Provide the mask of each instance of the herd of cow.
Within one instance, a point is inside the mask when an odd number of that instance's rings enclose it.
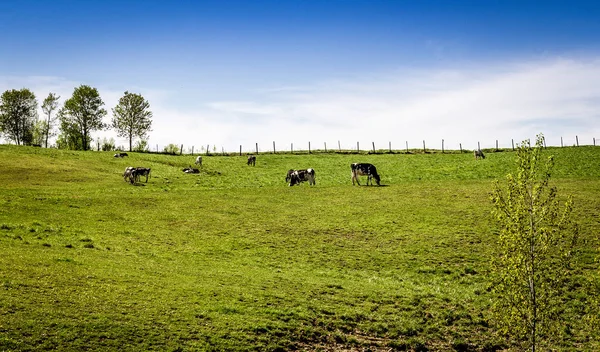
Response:
[[[380,185],[380,177],[375,166],[368,163],[352,163],[351,168],[352,184],[360,184],[358,176],[367,176],[367,185],[373,185],[373,179],[379,187]],[[292,169],[288,170],[285,180],[291,186],[298,185],[303,182],[307,182],[311,185],[316,185],[315,176],[315,170],[311,168],[307,169],[296,170]],[[123,175],[125,181],[129,181],[133,184],[139,181],[140,176],[146,176],[146,183],[152,169],[141,167],[127,167]],[[247,161],[247,165],[256,166],[256,156],[249,154]],[[199,169],[190,167],[181,170],[186,173],[200,173]],[[475,150],[474,155],[475,159],[485,158],[484,153],[480,150]],[[195,161],[196,165],[202,166],[202,156],[198,156]],[[121,158],[127,156],[127,153],[117,153],[113,157]]]
[[[378,185],[380,185],[380,177],[375,166],[367,163],[351,163],[352,184],[360,184],[357,176],[367,176],[367,185],[373,184],[373,178]],[[291,186],[298,185],[303,182],[307,182],[311,185],[316,185],[315,176],[315,170],[311,168],[307,169],[296,170],[290,169],[287,173],[285,180]],[[123,173],[124,180],[134,184],[140,181],[141,176],[147,177],[145,181],[147,184],[151,169],[143,167],[134,167],[128,166]],[[253,155],[248,156],[247,165],[255,166],[257,158]],[[186,173],[200,173],[199,169],[190,167],[181,170]],[[195,161],[196,165],[202,166],[202,156],[198,156]],[[125,153],[117,153],[113,157],[121,158],[128,155]]]

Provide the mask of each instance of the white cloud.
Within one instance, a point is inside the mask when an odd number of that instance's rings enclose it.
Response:
[[[374,142],[377,148],[386,148],[391,141],[394,148],[403,149],[407,140],[410,147],[420,148],[424,139],[430,148],[440,148],[442,138],[447,148],[474,148],[479,141],[483,147],[493,147],[497,138],[501,146],[508,147],[513,139],[517,142],[543,132],[550,144],[559,145],[561,135],[566,144],[574,144],[576,134],[582,144],[591,144],[593,137],[600,137],[600,59],[575,60],[558,58],[521,63],[480,64],[469,67],[423,70],[397,70],[383,75],[336,81],[321,80],[310,86],[295,86],[293,81],[288,87],[256,87],[248,90],[248,97],[225,97],[218,101],[193,100],[181,105],[181,98],[176,91],[146,89],[108,89],[96,85],[106,103],[109,113],[125,90],[139,92],[150,101],[154,116],[153,131],[149,138],[153,149],[172,143],[198,147],[209,145],[236,152],[241,144],[244,151],[251,151],[258,142],[261,150],[271,150],[273,140],[279,149],[289,150],[292,142],[295,149],[306,149],[310,140],[312,148],[333,147],[340,141],[343,148],[355,148],[357,140],[365,150]],[[24,87],[32,89],[41,101],[51,90],[66,98],[79,83],[49,77],[13,78],[0,77],[0,90]],[[118,144],[125,145],[125,141],[118,138]]]

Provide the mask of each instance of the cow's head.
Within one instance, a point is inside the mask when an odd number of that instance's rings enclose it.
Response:
[[[285,178],[286,182],[289,182],[291,180],[292,174],[295,172],[293,171],[295,170],[291,169],[287,172],[286,179]]]
[[[380,186],[380,176],[378,174],[374,174],[373,177],[375,180],[378,186]]]

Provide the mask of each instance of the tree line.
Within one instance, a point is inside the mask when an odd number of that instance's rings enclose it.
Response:
[[[110,123],[105,123],[104,118],[107,114],[104,104],[97,89],[86,85],[82,85],[75,88],[71,97],[65,100],[61,107],[59,103],[60,96],[51,92],[44,100],[42,104],[43,118],[38,117],[38,102],[34,93],[27,88],[7,90],[0,97],[0,134],[18,145],[35,145],[48,147],[48,138],[57,136],[56,145],[59,149],[87,150],[91,149],[92,141],[91,133],[100,130],[114,129],[119,137],[127,138],[129,142],[129,152],[134,149],[134,140],[138,139],[138,146],[145,148],[152,123],[152,114],[149,103],[142,95],[126,91],[112,111],[112,118]]]

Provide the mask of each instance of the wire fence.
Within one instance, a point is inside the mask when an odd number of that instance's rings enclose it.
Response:
[[[445,146],[447,142],[443,139],[435,144],[429,144],[424,140],[417,145],[410,145],[407,140],[399,148],[395,145],[393,146],[391,141],[383,145],[376,145],[375,141],[364,145],[357,141],[355,146],[350,148],[346,144],[343,149],[340,140],[334,145],[329,145],[325,142],[316,144],[309,142],[299,147],[293,143],[286,144],[283,148],[274,141],[266,147],[257,143],[251,146],[240,145],[237,151],[226,150],[222,146],[219,150],[216,145],[188,146],[181,144],[172,144],[162,147],[157,144],[147,148],[142,152],[177,155],[220,155],[227,156],[257,154],[308,154],[327,153],[350,154],[389,154],[446,153],[450,154],[457,153],[469,153],[475,149],[463,148],[463,143],[458,143],[458,148],[449,149]],[[518,143],[513,138],[508,145],[505,140],[501,146],[498,139],[493,143],[489,143],[482,149],[479,140],[477,144],[477,150],[496,152],[510,150],[514,151]],[[574,144],[566,145],[562,136],[559,143],[546,145],[546,139],[544,139],[544,147],[565,147],[570,146],[577,147],[586,145],[595,146],[597,141],[595,137],[588,141],[580,141],[579,137],[575,136]],[[102,150],[99,142],[96,150]]]

